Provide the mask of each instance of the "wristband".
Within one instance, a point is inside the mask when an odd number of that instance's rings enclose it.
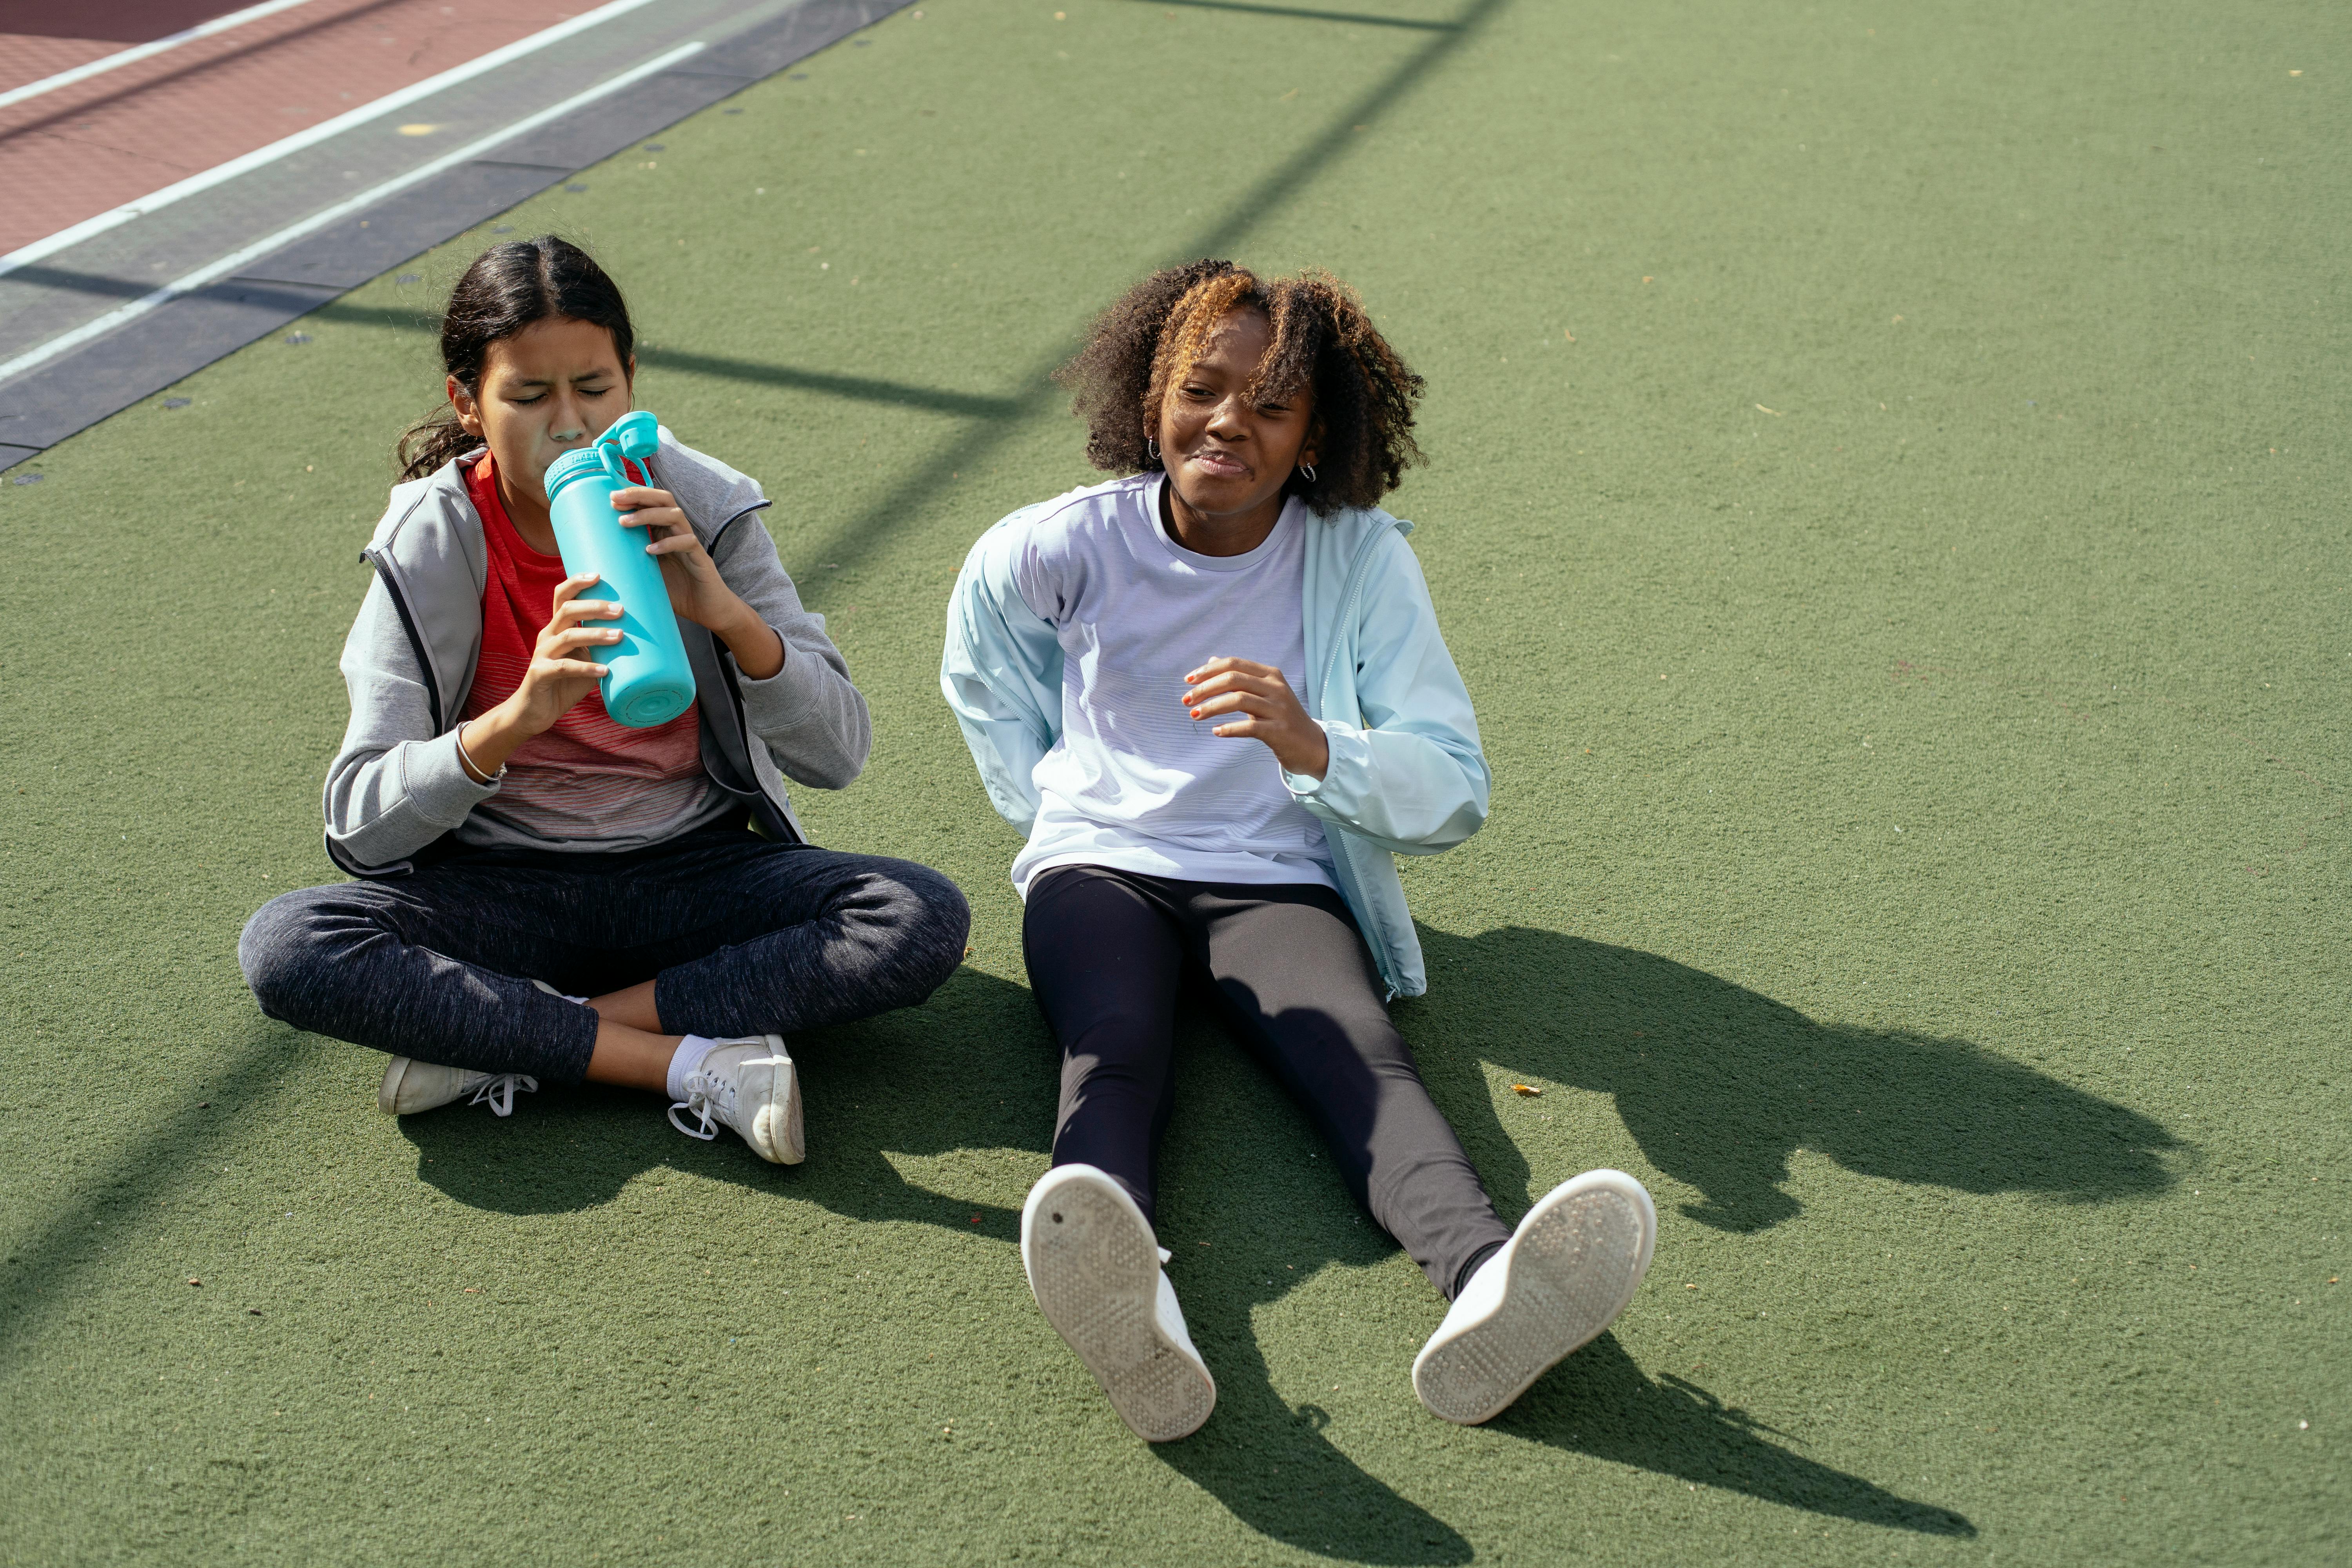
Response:
[[[507,770],[504,763],[493,773],[480,768],[465,747],[463,737],[465,728],[470,721],[462,722],[454,732],[455,742],[461,760],[471,780],[479,774],[478,783],[492,784],[501,781]]]

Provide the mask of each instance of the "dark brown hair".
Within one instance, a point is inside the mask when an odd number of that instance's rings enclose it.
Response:
[[[1250,384],[1253,396],[1309,387],[1314,396],[1318,458],[1314,481],[1294,471],[1286,488],[1324,517],[1344,507],[1370,507],[1397,486],[1406,467],[1422,459],[1412,435],[1413,405],[1424,386],[1376,330],[1351,289],[1325,272],[1308,270],[1294,278],[1268,279],[1226,260],[1204,259],[1156,273],[1133,288],[1097,320],[1085,346],[1056,377],[1074,391],[1073,411],[1088,423],[1087,460],[1105,471],[1129,473],[1162,468],[1146,442],[1145,422],[1206,346],[1219,322],[1237,310],[1255,310],[1268,318],[1272,342]]]
[[[547,319],[573,319],[607,329],[624,371],[631,367],[635,333],[623,296],[613,279],[583,249],[555,236],[497,245],[478,257],[457,283],[440,324],[440,346],[445,371],[477,396],[489,345]],[[480,444],[460,426],[454,408],[446,405],[404,434],[395,451],[403,479],[421,479]]]

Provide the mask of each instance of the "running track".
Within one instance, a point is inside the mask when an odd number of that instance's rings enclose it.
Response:
[[[908,0],[0,0],[0,468],[9,468],[499,211],[889,14]]]
[[[561,0],[474,0],[461,7],[434,0],[308,0],[277,13],[0,110],[0,242],[4,254],[554,25],[587,5]],[[0,92],[246,7],[247,0],[119,0],[59,5],[54,0],[0,0]],[[88,29],[89,37],[55,37],[66,28]]]

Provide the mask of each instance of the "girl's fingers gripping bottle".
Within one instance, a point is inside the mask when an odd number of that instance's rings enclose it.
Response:
[[[571,575],[593,574],[601,580],[580,596],[616,600],[624,606],[621,619],[583,622],[591,626],[617,626],[624,636],[618,644],[583,653],[609,668],[598,687],[607,711],[615,721],[634,729],[657,726],[680,715],[695,701],[696,685],[656,558],[646,554],[649,540],[645,531],[624,527],[611,499],[617,490],[634,485],[622,458],[643,461],[655,454],[658,444],[658,423],[649,411],[625,414],[588,447],[566,453],[549,468],[545,480],[552,524],[566,573]]]

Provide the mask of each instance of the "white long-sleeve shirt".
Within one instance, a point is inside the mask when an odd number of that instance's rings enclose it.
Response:
[[[1054,627],[1063,653],[1063,733],[1032,772],[1041,802],[1028,841],[1011,871],[1024,897],[1032,879],[1052,867],[1088,863],[1192,881],[1335,885],[1322,826],[1284,784],[1276,759],[1261,742],[1211,733],[1230,714],[1192,721],[1181,700],[1187,672],[1223,655],[1276,666],[1302,698],[1306,688],[1302,595],[1306,531],[1320,522],[1298,500],[1288,501],[1269,538],[1245,555],[1203,556],[1174,543],[1160,522],[1159,474],[1082,490],[1028,523],[1012,577],[1027,608]]]

